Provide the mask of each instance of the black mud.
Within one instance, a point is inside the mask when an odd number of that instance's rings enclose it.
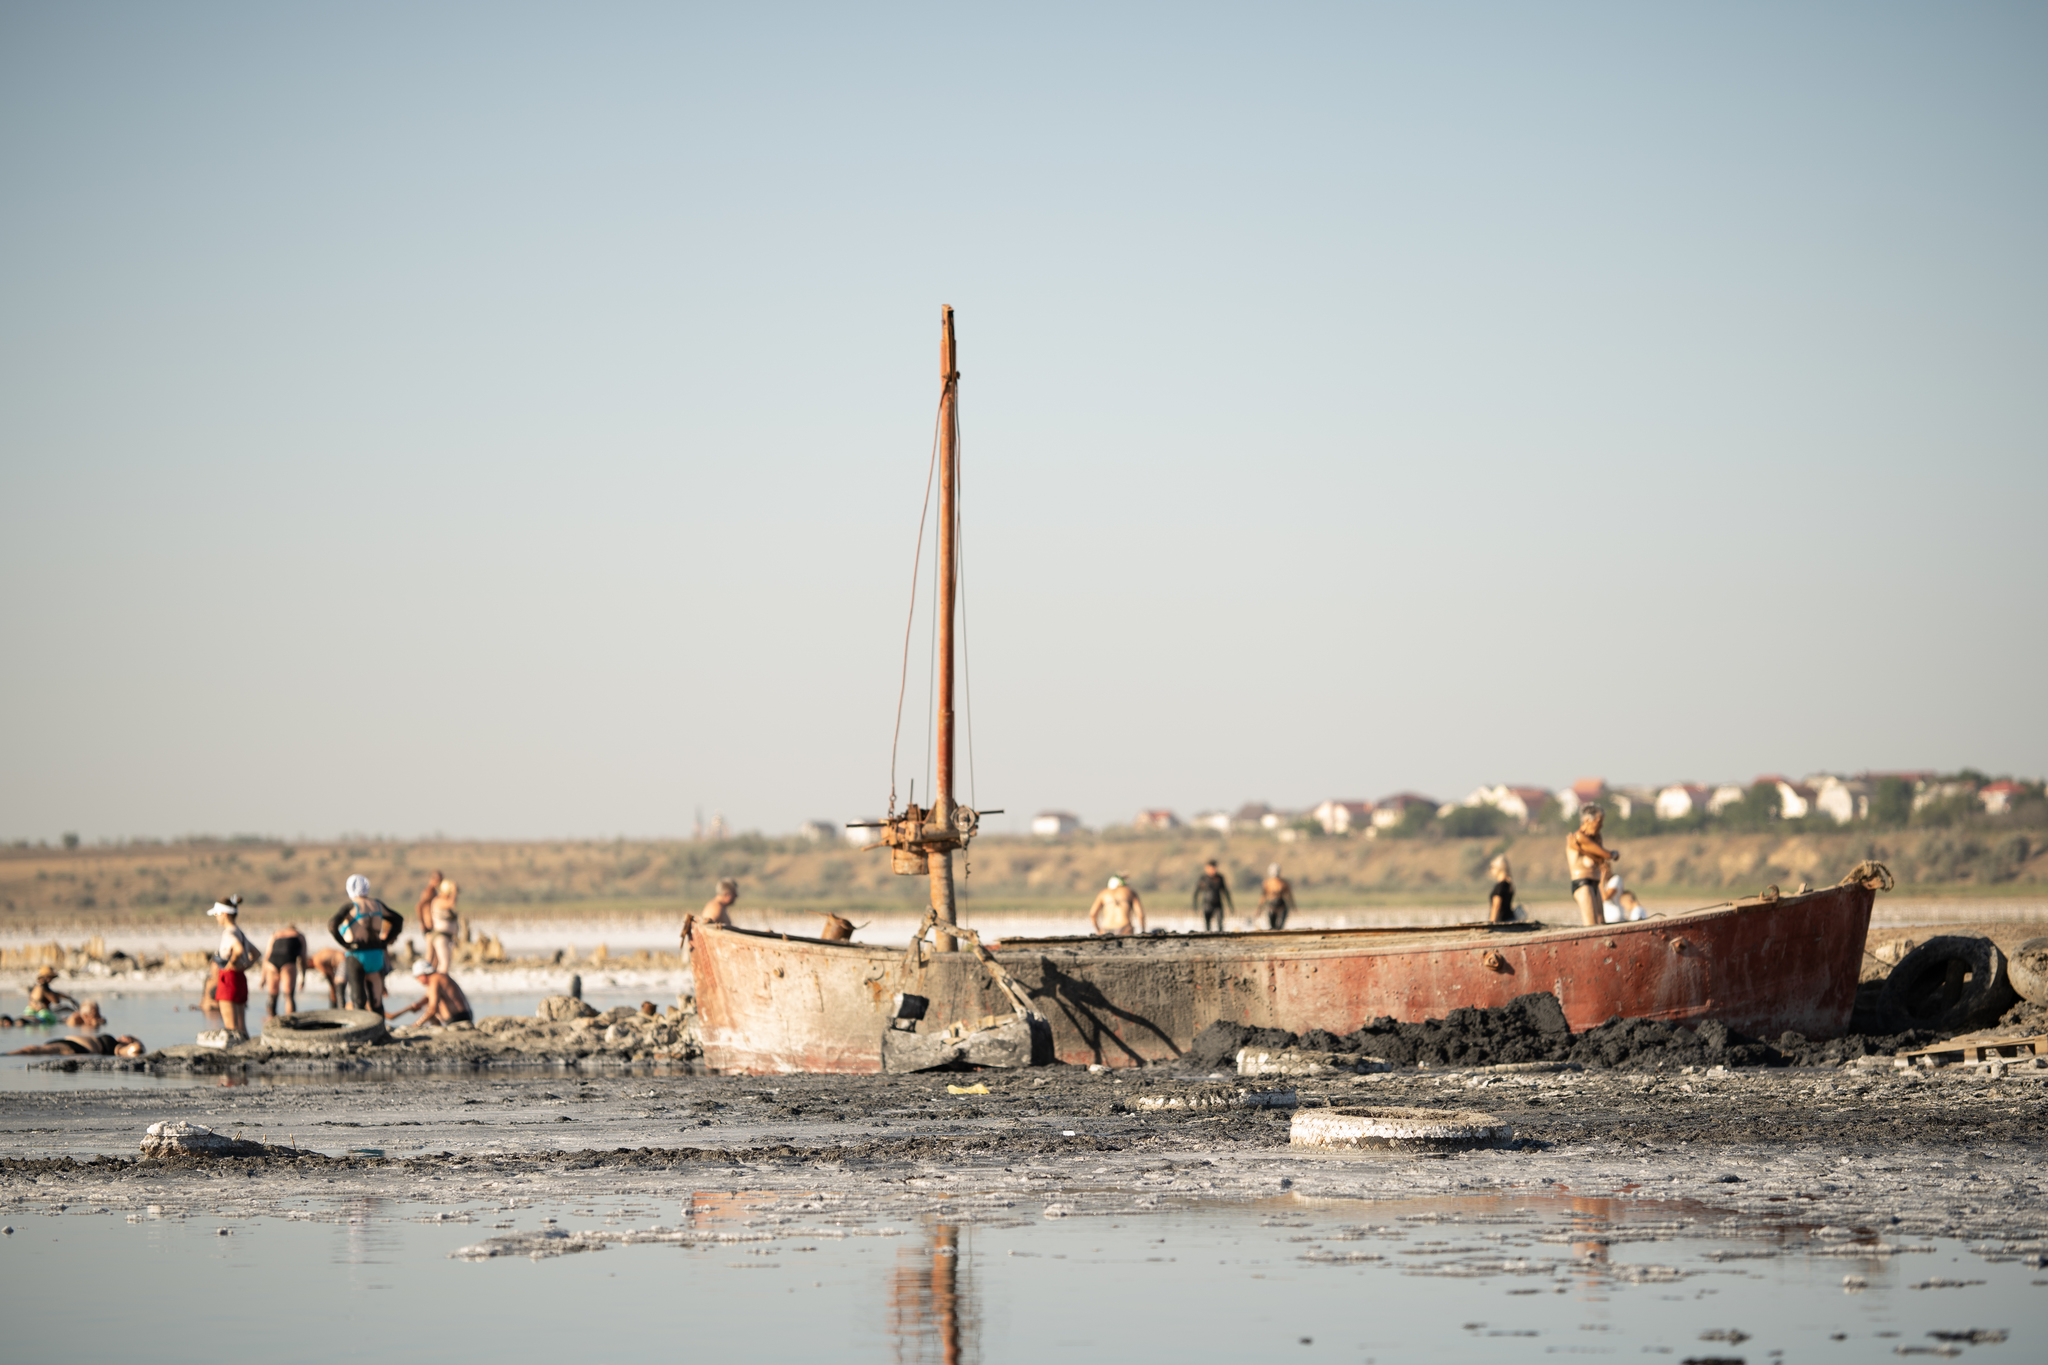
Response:
[[[1872,1055],[1886,1055],[1938,1041],[1942,1035],[1924,1030],[1891,1035],[1854,1034],[1819,1042],[1790,1031],[1773,1040],[1751,1038],[1713,1020],[1692,1028],[1655,1021],[1615,1019],[1578,1035],[1571,1034],[1557,998],[1547,992],[1523,995],[1503,1007],[1456,1009],[1444,1018],[1406,1025],[1385,1016],[1347,1035],[1316,1029],[1300,1034],[1216,1021],[1195,1038],[1185,1060],[1205,1072],[1230,1068],[1238,1049],[1245,1047],[1294,1048],[1378,1057],[1397,1066],[1462,1067],[1537,1062],[1565,1062],[1616,1070],[1651,1070],[1687,1066],[1822,1066]]]

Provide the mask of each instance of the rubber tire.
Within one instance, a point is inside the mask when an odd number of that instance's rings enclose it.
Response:
[[[1461,1151],[1506,1145],[1513,1140],[1513,1127],[1496,1116],[1478,1112],[1397,1107],[1344,1107],[1299,1111],[1290,1124],[1290,1145],[1337,1149],[1424,1152]]]
[[[2008,979],[2021,998],[2033,1004],[2048,1006],[2048,937],[2029,939],[2018,945],[2007,961]]]
[[[1945,934],[1928,940],[1909,952],[1888,975],[1879,1001],[1879,1013],[1890,1033],[1923,1028],[1951,1034],[1990,1028],[2019,998],[2009,979],[2004,955],[1988,937]],[[1965,971],[1969,980],[1948,982]]]
[[[324,1009],[276,1016],[266,1021],[262,1037],[266,1045],[289,1047],[360,1045],[385,1037],[387,1030],[384,1018],[374,1011],[350,1009]]]

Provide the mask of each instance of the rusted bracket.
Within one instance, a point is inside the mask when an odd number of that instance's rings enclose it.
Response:
[[[981,963],[998,986],[1011,1001],[1017,1014],[1032,1016],[1039,1015],[1028,993],[982,944],[975,929],[950,923],[944,928],[947,934],[967,941]],[[903,966],[906,973],[921,968],[923,964],[922,950],[925,934],[937,924],[936,912],[928,909],[908,945]]]

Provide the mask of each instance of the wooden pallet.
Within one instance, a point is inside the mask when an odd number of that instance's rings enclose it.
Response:
[[[1950,1058],[1965,1062],[1972,1062],[2010,1058],[2048,1055],[2048,1034],[2017,1037],[1968,1040],[1955,1040],[1897,1054],[1902,1058],[1920,1065],[1934,1065]]]

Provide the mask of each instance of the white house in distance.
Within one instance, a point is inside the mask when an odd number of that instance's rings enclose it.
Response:
[[[1708,811],[1712,794],[1707,786],[1681,783],[1665,787],[1657,793],[1654,808],[1657,818],[1669,820],[1681,819]]]
[[[1313,808],[1312,815],[1326,834],[1335,835],[1347,833],[1355,829],[1362,830],[1369,825],[1373,808],[1372,802],[1358,801],[1326,800]]]
[[[1814,792],[1812,807],[1827,814],[1839,825],[1867,817],[1869,810],[1870,788],[1868,782],[1846,779],[1830,774],[1817,774],[1806,777],[1804,785]]]
[[[801,823],[797,832],[799,838],[812,843],[829,843],[837,840],[838,830],[831,822],[820,820],[811,820]]]
[[[847,842],[858,847],[864,847],[878,841],[881,831],[871,826],[878,826],[882,824],[882,818],[878,816],[863,816],[860,820],[850,823],[840,831],[840,836]]]
[[[1715,787],[1708,800],[1707,808],[1710,814],[1719,814],[1729,807],[1740,803],[1745,799],[1746,789],[1738,784],[1723,784]]]
[[[1990,783],[1978,791],[1977,796],[1986,813],[1990,815],[2006,814],[2010,812],[2013,799],[2022,794],[2022,787],[2017,783],[2006,779]]]
[[[1168,830],[1180,827],[1182,822],[1171,809],[1155,808],[1140,811],[1134,818],[1132,823],[1134,828],[1146,830]]]
[[[1043,811],[1034,817],[1031,827],[1033,835],[1045,837],[1059,837],[1075,832],[1082,826],[1079,818],[1069,812],[1055,811]]]
[[[1403,792],[1388,797],[1374,804],[1370,816],[1373,828],[1377,830],[1390,828],[1401,823],[1410,807],[1421,805],[1435,810],[1439,804],[1431,798],[1411,792]]]
[[[1534,821],[1542,811],[1551,794],[1549,790],[1541,787],[1500,785],[1478,788],[1460,804],[1470,807],[1489,806],[1526,825]]]
[[[1193,827],[1210,829],[1219,833],[1228,834],[1232,828],[1231,817],[1227,812],[1211,810],[1195,813],[1190,822]]]

